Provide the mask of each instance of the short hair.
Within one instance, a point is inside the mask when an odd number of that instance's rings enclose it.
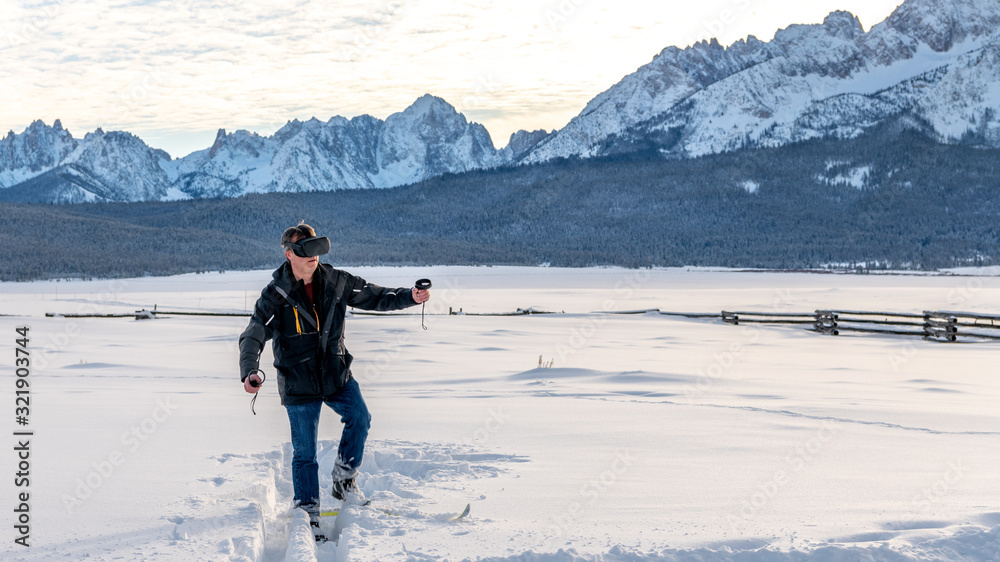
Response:
[[[283,248],[287,248],[286,244],[294,242],[300,239],[312,237],[316,236],[314,229],[303,221],[300,221],[298,225],[289,228],[284,231],[281,238],[281,244]]]

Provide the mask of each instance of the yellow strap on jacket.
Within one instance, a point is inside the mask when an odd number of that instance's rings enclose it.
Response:
[[[295,316],[296,325],[297,333],[301,335],[302,331],[297,310],[297,308],[293,306],[293,312]],[[319,319],[318,314],[313,306],[313,310],[316,321],[317,327],[319,324]]]

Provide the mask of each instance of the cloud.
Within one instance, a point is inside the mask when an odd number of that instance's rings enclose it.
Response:
[[[648,61],[664,47],[679,42],[706,19],[737,2],[753,4],[761,14],[746,13],[726,28],[733,40],[753,30],[758,17],[780,20],[784,3],[773,0],[706,0],[688,7],[669,2],[582,0],[220,0],[25,2],[2,1],[6,21],[0,29],[0,83],[5,85],[0,111],[0,129],[21,130],[35,119],[59,119],[78,136],[99,126],[160,138],[176,133],[259,126],[262,132],[292,118],[326,120],[335,115],[350,117],[366,113],[382,118],[403,109],[425,92],[440,96],[488,127],[494,139],[505,140],[515,129],[559,128],[580,111],[590,99]],[[820,0],[817,4],[859,4],[862,0]],[[865,0],[865,4],[887,3],[893,0]]]

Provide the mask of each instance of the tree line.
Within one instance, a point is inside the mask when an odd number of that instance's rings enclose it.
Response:
[[[773,149],[752,149],[691,159],[664,159],[652,151],[589,160],[561,160],[540,164],[445,175],[416,184],[388,189],[246,195],[238,198],[174,202],[55,205],[0,204],[0,280],[78,277],[118,277],[277,267],[283,259],[278,243],[282,230],[304,219],[334,243],[329,262],[344,265],[514,264],[580,267],[602,265],[637,267],[686,265],[775,268],[814,268],[833,263],[877,264],[881,267],[923,269],[998,263],[1000,244],[997,225],[1000,212],[1000,150],[938,144],[917,131],[885,125],[853,140],[812,140]],[[841,179],[855,169],[868,170],[860,187]],[[758,187],[753,193],[744,188],[748,181]]]

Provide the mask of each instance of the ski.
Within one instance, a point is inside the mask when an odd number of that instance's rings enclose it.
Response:
[[[320,516],[335,516],[339,515],[339,510],[332,510],[330,511],[324,511],[320,512]],[[371,507],[371,500],[366,500],[360,507]],[[386,511],[381,509],[380,509],[380,511]],[[378,509],[380,508],[375,508]]]
[[[471,510],[471,504],[467,504],[462,512],[455,514],[449,514],[436,517],[435,518],[443,521],[452,522],[460,520],[469,515]],[[402,515],[385,508],[376,506],[372,506],[370,501],[362,505],[362,507],[371,507],[376,510],[389,516],[396,517],[401,517]],[[320,515],[326,517],[335,516],[339,515],[340,510],[321,511]]]
[[[467,504],[464,510],[460,513],[456,515],[450,516],[445,521],[457,521],[462,519],[469,515],[471,508],[471,504]]]

